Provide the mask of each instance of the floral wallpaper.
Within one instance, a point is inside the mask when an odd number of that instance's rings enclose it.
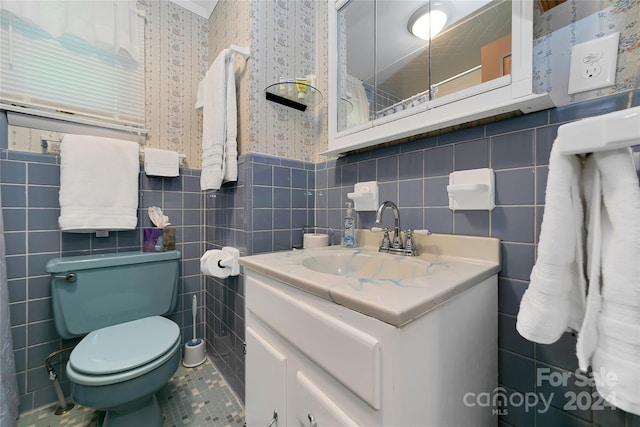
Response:
[[[146,125],[149,132],[145,146],[176,151],[186,155],[188,166],[196,168],[200,168],[201,150],[202,116],[194,110],[196,99],[198,82],[206,72],[209,61],[209,24],[207,20],[167,0],[138,0],[138,7],[145,12],[146,101]]]
[[[269,0],[252,2],[252,19],[251,32],[252,48],[255,47],[255,55],[252,59],[251,80],[253,86],[251,101],[253,114],[250,127],[247,150],[305,161],[315,161],[317,141],[323,137],[317,117],[322,110],[322,105],[302,112],[265,100],[264,89],[271,84],[278,82],[280,77],[290,79],[320,73],[316,56],[316,26],[317,10],[325,3],[308,0],[297,1]]]
[[[249,100],[252,92],[251,72],[257,52],[257,46],[251,42],[250,24],[253,20],[251,16],[251,9],[252,3],[248,1],[234,1],[222,0],[217,3],[216,7],[209,20],[209,56],[211,64],[220,52],[232,44],[242,47],[250,46],[252,57],[246,61],[239,55],[235,55],[236,73],[236,85],[238,116],[238,152],[243,153],[249,151],[248,132],[252,118],[252,104]]]
[[[534,19],[534,91],[539,92],[550,92],[555,103],[559,106],[631,90],[640,86],[640,0],[604,0],[590,1],[570,0],[544,13],[537,10]],[[567,95],[571,50],[573,45],[616,32],[620,32],[620,37],[615,85],[611,87],[588,91],[572,95]]]

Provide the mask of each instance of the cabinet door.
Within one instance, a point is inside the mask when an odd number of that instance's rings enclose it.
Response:
[[[348,427],[356,427],[359,425],[352,419],[334,402],[323,392],[305,375],[299,370],[296,375],[295,391],[292,396],[297,425],[307,427],[331,427],[335,426]]]
[[[268,425],[275,426],[286,426],[286,375],[287,361],[285,355],[280,352],[255,331],[247,326],[246,333],[246,390],[245,401],[246,425],[250,427],[257,426],[263,427]],[[274,411],[277,412],[277,421],[270,425],[274,415]]]

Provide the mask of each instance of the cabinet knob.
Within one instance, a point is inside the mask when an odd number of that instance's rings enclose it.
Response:
[[[272,418],[270,421],[267,425],[267,427],[271,427],[275,424],[277,423],[278,415],[277,411],[275,410],[274,409]]]

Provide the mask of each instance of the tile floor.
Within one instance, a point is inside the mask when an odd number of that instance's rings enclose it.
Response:
[[[186,368],[180,365],[176,373],[172,378],[157,394],[158,401],[163,411],[164,420],[163,427],[193,426],[242,426],[244,422],[244,409],[226,382],[222,377],[212,362],[208,359],[204,364],[194,368]],[[56,405],[23,415],[18,419],[17,427],[52,427],[56,426],[75,427],[92,427],[97,426],[97,413],[90,409],[81,407],[77,405],[67,414],[60,416],[54,414]]]

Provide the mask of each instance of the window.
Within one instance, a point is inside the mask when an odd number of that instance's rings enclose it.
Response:
[[[50,117],[110,128],[146,133],[144,129],[145,118],[144,43],[144,17],[137,17],[140,30],[138,31],[139,63],[126,54],[103,51],[77,37],[66,34],[55,38],[43,30],[27,23],[3,9],[0,14],[0,89],[1,109],[25,112],[39,116]]]

